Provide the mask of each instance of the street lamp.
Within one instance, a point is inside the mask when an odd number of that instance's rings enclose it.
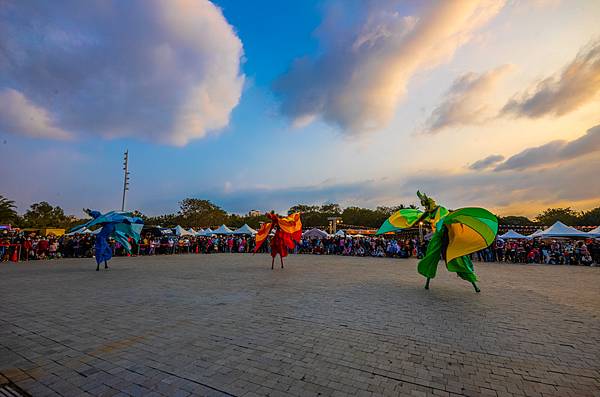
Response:
[[[337,225],[342,223],[342,218],[338,217],[327,217],[329,228],[329,233],[331,234],[335,234],[337,230]]]

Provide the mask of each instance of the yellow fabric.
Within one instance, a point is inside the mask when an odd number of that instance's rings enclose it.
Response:
[[[486,248],[488,245],[483,237],[473,229],[463,224],[455,223],[454,224],[446,225],[448,229],[449,242],[446,254],[446,262],[449,262],[454,259],[477,251]]]
[[[300,213],[295,213],[285,217],[279,218],[279,225],[282,230],[287,233],[293,234],[297,232],[302,230],[302,226],[300,218]]]
[[[399,228],[403,228],[403,229],[411,227],[415,222],[415,220],[411,220],[409,223],[409,220],[405,217],[406,216],[399,211],[389,217],[388,221],[391,224],[395,227]]]

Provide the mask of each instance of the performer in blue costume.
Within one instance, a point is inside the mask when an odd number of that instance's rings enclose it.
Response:
[[[69,232],[76,232],[97,225],[101,225],[103,229],[96,235],[95,248],[95,256],[97,264],[96,272],[99,268],[101,262],[105,263],[105,269],[109,269],[106,262],[112,258],[112,250],[108,242],[108,238],[111,237],[122,245],[128,253],[131,253],[131,245],[128,238],[133,238],[136,242],[140,240],[140,233],[143,227],[143,220],[131,213],[125,212],[112,211],[102,215],[99,211],[94,211],[87,209],[83,210],[94,219],[86,223],[72,228]]]

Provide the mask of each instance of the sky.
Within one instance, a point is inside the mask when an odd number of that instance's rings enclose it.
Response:
[[[128,149],[131,178],[126,207],[151,215],[175,212],[184,197],[207,198],[231,212],[244,213],[252,209],[285,211],[294,204],[320,204],[328,202],[369,207],[417,203],[415,192],[420,189],[447,207],[482,206],[502,215],[534,215],[548,207],[569,206],[579,210],[600,206],[600,2],[594,0],[386,1],[330,0],[290,2],[263,0],[248,2],[233,0],[29,1],[5,0],[0,3],[0,194],[15,201],[21,214],[34,202],[47,201],[78,217],[88,207],[105,211],[120,208],[123,181],[122,155]]]

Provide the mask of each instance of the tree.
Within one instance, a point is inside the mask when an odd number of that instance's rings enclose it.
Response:
[[[23,217],[23,226],[28,227],[36,227],[40,228],[51,227],[68,227],[76,220],[72,217],[65,216],[63,209],[58,206],[54,207],[47,202],[43,201],[41,202],[32,204]]]
[[[600,206],[595,208],[588,211],[583,211],[580,213],[579,220],[579,225],[586,226],[593,226],[600,225]]]
[[[536,221],[545,225],[550,225],[558,221],[568,225],[576,225],[578,221],[578,214],[574,210],[569,207],[564,208],[548,208],[538,215],[537,215],[535,219]]]
[[[498,220],[500,224],[505,225],[519,225],[517,226],[533,225],[534,223],[533,221],[528,218],[524,216],[508,216],[504,217],[498,217]]]
[[[228,220],[228,213],[218,206],[207,200],[192,198],[185,198],[180,204],[181,225],[185,227],[213,226],[223,224]]]
[[[14,222],[18,217],[16,210],[16,206],[14,201],[4,197],[0,195],[0,224]]]

